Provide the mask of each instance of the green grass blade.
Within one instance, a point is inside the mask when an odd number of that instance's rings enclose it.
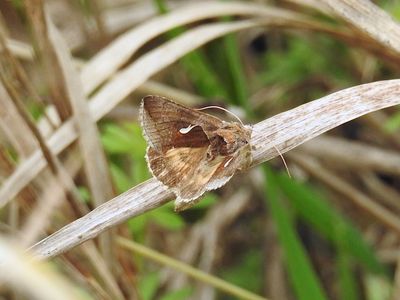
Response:
[[[233,102],[243,107],[249,115],[251,113],[251,109],[247,100],[248,96],[247,85],[245,74],[243,69],[236,37],[233,33],[223,37],[223,40],[229,72],[232,81],[232,85],[234,96]]]
[[[346,236],[347,227],[343,223],[339,223],[337,227],[336,242],[337,255],[337,259],[336,264],[337,264],[338,282],[341,298],[342,299],[355,300],[360,299],[360,294],[359,296],[358,290],[354,267],[354,258],[349,254],[347,250],[346,239],[343,239],[343,236]]]
[[[333,243],[337,241],[337,230],[338,226],[342,226],[341,232],[342,246],[346,252],[372,272],[383,272],[384,268],[379,262],[372,250],[363,239],[361,234],[354,225],[353,225],[331,206],[328,203],[325,199],[309,187],[283,175],[278,177],[278,183],[298,214],[302,218],[327,239]]]
[[[315,273],[304,248],[298,237],[288,212],[285,209],[281,202],[281,198],[276,177],[271,170],[264,166],[264,172],[266,177],[265,194],[268,200],[268,204],[271,211],[271,214],[276,224],[278,236],[282,246],[286,260],[286,264],[289,276],[296,295],[296,299],[303,300],[307,300],[311,299],[316,300],[328,299],[327,298],[319,280]]]
[[[397,112],[391,116],[384,124],[384,128],[388,131],[387,132],[391,133],[395,132],[399,129],[400,125],[400,112]]]

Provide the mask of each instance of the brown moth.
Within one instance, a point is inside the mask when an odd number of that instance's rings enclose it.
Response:
[[[180,105],[160,96],[146,96],[142,101],[140,112],[140,119],[144,136],[148,144],[146,156],[149,168],[155,178],[173,191],[177,197],[175,201],[175,210],[180,211],[193,206],[198,198],[206,191],[216,189],[223,185],[238,171],[243,170],[250,166],[252,160],[250,143],[251,127],[235,122],[227,122],[208,114]]]

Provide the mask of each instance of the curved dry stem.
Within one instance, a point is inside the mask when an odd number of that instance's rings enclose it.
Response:
[[[353,141],[331,136],[330,137],[326,136],[315,139],[301,146],[299,149],[300,150],[314,157],[323,158],[335,162],[340,161],[342,169],[350,167],[354,170],[371,170],[396,176],[400,176],[400,154],[394,150],[385,149],[365,143]]]
[[[373,111],[400,104],[400,80],[387,80],[361,85],[345,89],[277,115],[254,125],[252,138],[251,142],[253,146],[253,166],[273,158],[278,155],[275,146],[283,153],[288,151],[312,138],[346,122]],[[96,236],[105,230],[122,222],[129,218],[136,216],[166,203],[168,199],[173,199],[173,194],[154,179],[150,179],[102,205],[83,217],[67,225],[55,233],[36,244],[31,249],[39,258],[53,257]]]
[[[283,153],[288,151],[316,136],[331,129],[358,117],[373,111],[399,104],[400,86],[400,80],[394,80],[380,81],[361,85],[342,90],[303,105],[270,118],[255,125],[253,129],[252,143],[255,148],[253,151],[253,159],[255,164],[268,160],[278,155],[274,147],[275,146]]]
[[[322,2],[330,7],[331,10],[357,28],[379,42],[385,47],[394,51],[398,54],[400,51],[400,25],[388,13],[381,9],[372,2],[367,0],[323,0]]]
[[[298,21],[303,19],[301,15],[291,11],[277,8],[270,6],[239,2],[231,2],[227,3],[221,2],[208,2],[191,4],[175,10],[168,14],[154,18],[134,28],[121,36],[108,46],[101,51],[86,64],[82,70],[81,79],[84,84],[84,89],[87,94],[91,93],[94,89],[111,76],[142,46],[157,36],[173,28],[204,19],[230,15],[261,17],[268,19],[272,18],[294,20]]]
[[[400,220],[397,215],[390,210],[376,202],[367,195],[356,189],[350,184],[325,168],[323,168],[318,161],[306,155],[292,154],[290,158],[304,170],[318,179],[318,180],[337,192],[345,196],[363,210],[373,216],[383,224],[392,229],[395,233],[400,234]]]

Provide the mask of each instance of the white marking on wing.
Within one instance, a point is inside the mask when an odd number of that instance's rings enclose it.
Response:
[[[178,131],[182,134],[186,134],[190,132],[193,128],[197,126],[198,125],[189,125],[189,126],[185,128],[182,128]]]
[[[230,163],[233,159],[233,157],[232,157],[224,164],[224,168],[226,168]]]

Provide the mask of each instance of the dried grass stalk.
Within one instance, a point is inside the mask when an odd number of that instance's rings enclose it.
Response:
[[[299,150],[303,151],[315,157],[323,158],[335,162],[340,161],[344,168],[351,167],[360,170],[367,170],[385,173],[400,176],[400,156],[398,152],[384,149],[364,143],[346,140],[346,139],[335,137],[320,137],[301,146]]]
[[[278,156],[277,148],[283,153],[326,131],[367,113],[390,106],[400,104],[400,80],[387,80],[361,85],[345,89],[277,115],[254,125],[251,143],[253,147],[253,166]],[[31,249],[38,257],[43,258],[55,256],[83,242],[96,236],[105,230],[122,222],[131,217],[136,216],[161,205],[173,198],[173,194],[153,178],[120,195],[94,210],[85,216],[73,222],[35,245]]]
[[[322,2],[326,3],[335,13],[363,32],[382,44],[386,48],[390,49],[398,54],[400,53],[400,26],[388,13],[381,9],[372,2],[368,0],[323,0]]]
[[[59,64],[58,68],[62,74],[67,99],[70,103],[74,117],[74,121],[78,133],[80,149],[82,154],[84,165],[84,169],[93,201],[96,206],[101,205],[113,196],[113,190],[107,162],[100,140],[100,136],[95,121],[92,120],[88,103],[83,91],[83,87],[79,79],[79,72],[75,69],[71,55],[67,46],[57,29],[52,22],[49,15],[46,12],[46,22],[48,30],[48,39],[57,58]],[[105,258],[110,264],[113,261],[111,235],[110,233],[100,236],[100,248]]]
[[[18,291],[23,292],[33,298],[47,300],[58,299],[62,300],[75,299],[89,299],[86,294],[85,296],[70,282],[55,272],[54,268],[51,268],[47,265],[38,262],[29,257],[19,249],[17,249],[8,241],[0,237],[0,259],[2,271],[0,274],[0,278],[1,282],[5,282],[14,287]]]

